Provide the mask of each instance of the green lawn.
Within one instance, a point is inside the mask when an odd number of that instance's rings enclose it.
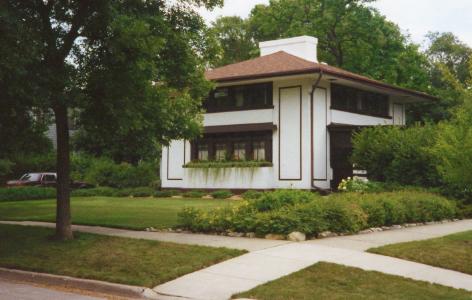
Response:
[[[370,252],[395,257],[439,267],[458,271],[472,275],[472,231],[465,232],[428,240],[394,244],[367,250]]]
[[[71,199],[72,215],[73,224],[95,225],[134,229],[138,230],[150,227],[162,229],[171,227],[176,225],[178,212],[185,207],[190,206],[202,209],[211,209],[220,206],[227,206],[234,202],[234,200],[190,199],[156,198],[125,198],[103,197],[79,197]],[[21,220],[42,221],[55,221],[55,209],[56,205],[55,200],[33,200],[31,201],[0,202],[0,220],[10,220],[17,221]]]
[[[102,236],[75,232],[75,240],[63,242],[48,239],[55,232],[50,229],[20,226],[0,225],[0,266],[10,268],[55,274],[142,286],[151,287],[244,253],[244,251],[220,248],[203,247],[134,239]]]
[[[423,299],[471,299],[472,293],[465,291],[408,279],[390,275],[327,263],[318,263],[308,268],[279,279],[257,287],[247,292],[234,296],[234,298],[251,298],[261,300],[280,300],[327,299],[412,299],[418,300]]]

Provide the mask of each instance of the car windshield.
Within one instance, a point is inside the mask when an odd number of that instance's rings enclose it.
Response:
[[[40,174],[36,173],[28,173],[21,176],[20,180],[23,181],[39,181],[40,179]]]

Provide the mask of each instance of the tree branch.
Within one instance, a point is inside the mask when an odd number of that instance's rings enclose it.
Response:
[[[69,32],[65,35],[64,41],[59,51],[60,56],[64,59],[66,58],[70,51],[76,38],[78,37],[79,30],[84,24],[85,18],[86,18],[89,6],[89,0],[79,1],[79,5],[76,13],[72,20],[71,28]]]

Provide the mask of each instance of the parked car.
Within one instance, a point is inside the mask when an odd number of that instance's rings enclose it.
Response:
[[[57,183],[57,174],[52,172],[41,172],[37,173],[27,173],[23,175],[17,180],[12,180],[7,182],[7,187],[33,186],[50,187],[55,187]],[[89,184],[84,182],[75,181],[71,181],[71,188],[84,188],[93,187]]]

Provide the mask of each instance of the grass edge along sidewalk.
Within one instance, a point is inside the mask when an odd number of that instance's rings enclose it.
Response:
[[[87,233],[75,232],[75,240],[62,242],[52,240],[53,229],[11,225],[0,225],[0,267],[75,277],[79,278],[99,280],[123,284],[148,287],[153,287],[157,285],[184,275],[245,253],[245,251],[223,248],[214,248],[202,246],[194,246],[155,241],[103,236]]]

